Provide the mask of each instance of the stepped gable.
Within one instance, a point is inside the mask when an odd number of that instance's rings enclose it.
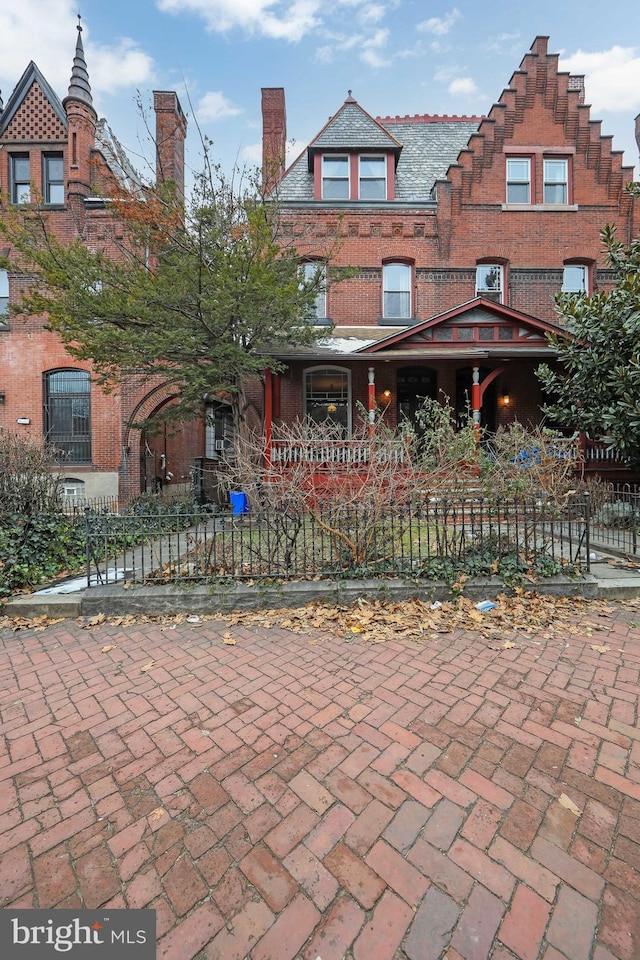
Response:
[[[35,63],[31,60],[8,100],[6,106],[0,117],[0,137],[4,141],[30,141],[39,140],[51,142],[65,141],[67,137],[67,118],[61,102]]]
[[[601,185],[610,201],[625,204],[624,186],[633,177],[633,167],[623,165],[623,151],[612,150],[612,137],[601,133],[601,121],[591,119],[589,105],[585,103],[583,77],[558,71],[559,55],[547,52],[548,37],[540,36],[535,41],[498,101],[489,112],[447,173],[452,191],[452,207],[471,198],[471,190],[481,182],[484,170],[492,165],[496,154],[502,155],[504,147],[511,141],[516,145],[534,144],[529,133],[528,139],[516,137],[526,115],[538,105],[551,114],[553,121],[563,133],[562,142],[548,145],[557,146],[565,145],[575,148],[576,155],[583,157],[586,168],[592,171],[597,184]]]

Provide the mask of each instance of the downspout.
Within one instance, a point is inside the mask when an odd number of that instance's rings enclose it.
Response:
[[[265,450],[264,465],[266,470],[271,469],[272,459],[272,443],[273,421],[273,377],[271,369],[265,370],[264,393],[264,432]]]

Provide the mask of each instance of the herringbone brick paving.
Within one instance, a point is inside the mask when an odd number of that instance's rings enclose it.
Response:
[[[87,630],[73,620],[21,633],[1,632],[0,898],[11,907],[152,907],[157,911],[158,957],[164,960],[440,960],[637,960],[640,956],[640,732],[638,721],[640,630],[629,607],[614,604],[596,635],[587,630],[513,636],[507,649],[471,632],[375,644],[319,633],[301,636],[280,627],[212,622],[105,624]],[[580,813],[564,805],[568,796]]]

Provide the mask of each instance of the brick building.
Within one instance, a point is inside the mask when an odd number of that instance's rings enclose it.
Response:
[[[348,437],[358,402],[383,408],[390,424],[414,413],[422,396],[447,397],[459,417],[472,405],[475,419],[491,430],[514,419],[531,424],[539,424],[542,395],[533,370],[543,360],[554,360],[544,334],[559,328],[553,297],[559,292],[607,290],[613,279],[604,262],[599,232],[606,223],[616,224],[620,240],[628,241],[640,231],[640,206],[623,189],[634,175],[586,105],[583,78],[558,71],[558,55],[547,53],[547,38],[539,37],[486,117],[412,116],[374,118],[350,95],[288,170],[283,165],[287,130],[283,88],[262,89],[264,182],[282,208],[283,232],[292,238],[312,270],[321,269],[328,240],[339,238],[332,266],[357,268],[357,274],[319,295],[311,322],[336,325],[313,351],[290,351],[285,374],[267,380],[265,412],[267,425],[299,415],[340,421]]]
[[[138,492],[171,484],[175,490],[187,485],[194,457],[204,453],[204,428],[193,424],[172,434],[164,429],[146,436],[130,424],[151,416],[173,400],[171,389],[163,383],[131,381],[118,392],[106,395],[93,383],[91,365],[72,359],[55,333],[46,330],[45,318],[29,316],[9,317],[8,302],[17,300],[28,276],[0,270],[0,426],[37,442],[45,437],[60,453],[66,493],[76,497],[126,498]],[[0,192],[9,203],[18,205],[39,199],[57,236],[64,241],[79,238],[92,249],[105,249],[109,243],[109,211],[103,196],[114,180],[138,196],[143,189],[142,183],[106,121],[96,115],[79,25],[68,93],[62,101],[33,62],[29,64],[4,106],[0,100]],[[173,179],[183,188],[186,121],[175,92],[155,91],[153,96],[156,122],[157,175]]]

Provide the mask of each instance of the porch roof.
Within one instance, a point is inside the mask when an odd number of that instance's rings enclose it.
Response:
[[[498,361],[517,358],[552,358],[557,352],[546,339],[549,333],[567,336],[567,331],[560,327],[484,298],[475,298],[428,319],[401,328],[397,326],[337,326],[330,335],[318,340],[316,344],[276,351],[279,359],[325,359],[329,357],[371,362],[375,359],[386,360],[434,360],[447,361],[492,359]]]

